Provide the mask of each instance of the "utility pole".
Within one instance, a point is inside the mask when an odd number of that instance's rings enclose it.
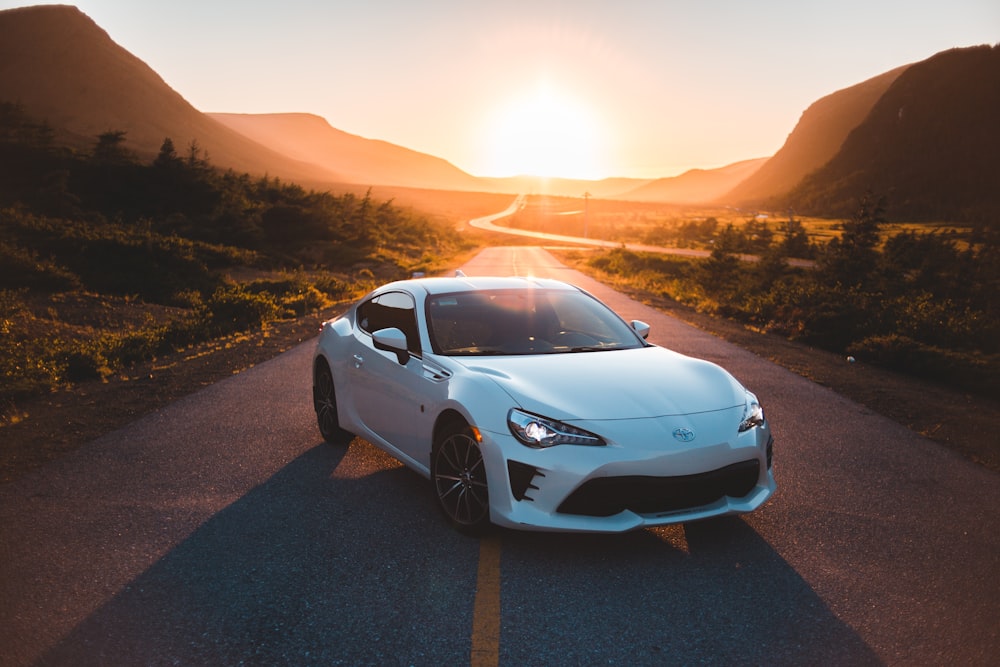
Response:
[[[591,196],[589,192],[585,192],[583,196],[585,200],[584,221],[584,238],[588,238],[589,209],[589,197]]]

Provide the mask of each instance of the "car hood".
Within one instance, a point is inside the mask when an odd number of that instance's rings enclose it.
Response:
[[[595,420],[661,417],[711,411],[741,406],[745,403],[745,389],[726,371],[713,363],[693,358],[659,347],[652,346],[638,349],[518,356],[453,358],[472,372],[488,376],[508,393],[520,407],[528,411],[559,420]]]

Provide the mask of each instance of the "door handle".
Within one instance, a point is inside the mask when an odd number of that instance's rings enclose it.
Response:
[[[355,368],[359,368],[363,365],[364,361],[363,357],[361,355],[355,354],[354,356],[353,354],[354,364]]]

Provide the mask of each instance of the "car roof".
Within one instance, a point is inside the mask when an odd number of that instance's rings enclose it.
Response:
[[[422,288],[430,295],[488,290],[513,289],[536,289],[540,288],[573,291],[579,291],[576,287],[561,281],[550,279],[515,277],[478,276],[474,277],[466,276],[458,277],[438,277],[411,279],[388,284],[378,291],[406,285],[411,289]]]

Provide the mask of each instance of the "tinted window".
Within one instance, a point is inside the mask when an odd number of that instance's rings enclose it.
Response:
[[[563,290],[519,289],[457,293],[433,297],[427,301],[428,326],[433,348],[436,353],[450,355],[533,354],[594,351],[640,347],[644,344],[627,324],[600,302],[581,292]]]
[[[358,325],[364,331],[370,334],[386,328],[398,328],[406,335],[409,352],[419,354],[421,350],[415,312],[415,304],[413,299],[410,295],[403,292],[389,292],[377,296],[365,302],[359,306],[357,311]]]

